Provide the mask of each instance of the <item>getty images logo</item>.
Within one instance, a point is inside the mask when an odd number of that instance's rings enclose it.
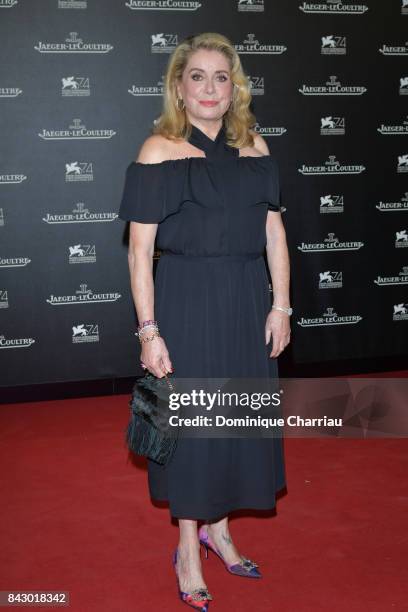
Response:
[[[75,118],[72,123],[67,129],[43,129],[41,133],[38,134],[40,138],[47,141],[50,140],[99,140],[110,139],[117,133],[113,130],[109,129],[87,129],[86,126],[81,123],[81,119]]]
[[[329,13],[334,15],[338,14],[345,15],[355,15],[364,14],[368,9],[368,5],[348,2],[343,4],[342,0],[320,0],[320,2],[308,2],[304,1],[298,8],[304,13],[309,13],[314,14],[318,13],[325,14]]]

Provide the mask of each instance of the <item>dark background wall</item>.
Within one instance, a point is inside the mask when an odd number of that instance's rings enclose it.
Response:
[[[117,218],[126,165],[135,158],[161,108],[162,79],[170,53],[185,36],[204,31],[223,32],[236,46],[253,89],[253,108],[259,126],[280,166],[282,213],[288,237],[292,268],[292,340],[281,361],[292,374],[298,366],[381,358],[395,364],[404,358],[407,343],[408,211],[407,35],[408,11],[401,0],[356,2],[212,1],[154,2],[116,1],[0,0],[0,37],[2,44],[0,75],[1,156],[0,163],[0,364],[2,386],[124,378],[139,373],[139,343],[134,334],[136,322],[129,286],[125,224]]]

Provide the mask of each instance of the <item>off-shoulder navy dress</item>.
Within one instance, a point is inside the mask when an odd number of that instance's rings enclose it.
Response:
[[[204,152],[206,157],[189,157],[149,164],[133,162],[128,165],[119,216],[122,220],[158,224],[156,244],[161,253],[155,273],[154,315],[169,352],[176,377],[246,377],[251,378],[278,377],[277,361],[269,356],[272,344],[265,345],[265,321],[272,305],[264,254],[268,209],[280,215],[278,163],[271,155],[259,157],[240,156],[237,149],[226,144],[224,124],[214,141],[193,124],[189,142]],[[272,509],[275,505],[275,493],[285,486],[285,466],[281,437],[255,438],[191,438],[181,437],[170,463],[166,467],[148,460],[148,477],[150,496],[157,500],[168,500],[171,515],[178,518],[201,519],[217,519],[236,509]]]

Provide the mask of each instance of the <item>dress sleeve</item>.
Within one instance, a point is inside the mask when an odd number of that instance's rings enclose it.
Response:
[[[280,186],[279,167],[277,161],[274,159],[272,159],[272,165],[269,173],[268,173],[267,196],[268,206],[268,210],[280,212],[281,199]]]
[[[179,206],[180,202],[172,189],[173,185],[177,184],[177,180],[169,181],[169,164],[163,163],[146,164],[138,162],[131,162],[126,170],[125,179],[122,198],[118,215],[123,221],[134,221],[142,223],[159,223],[169,214],[176,211]]]

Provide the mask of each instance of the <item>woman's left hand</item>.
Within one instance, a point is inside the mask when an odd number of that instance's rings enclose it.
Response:
[[[276,357],[283,351],[290,341],[290,316],[286,313],[272,308],[268,315],[265,326],[265,337],[266,345],[269,343],[272,336],[273,343],[270,357]]]

